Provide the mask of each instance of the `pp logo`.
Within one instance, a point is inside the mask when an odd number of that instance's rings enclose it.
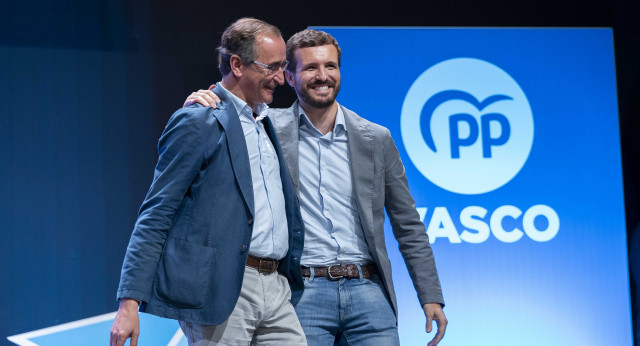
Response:
[[[451,192],[463,194],[479,194],[489,192],[499,188],[514,178],[527,160],[533,143],[534,127],[531,109],[525,94],[515,80],[500,68],[486,61],[470,58],[455,58],[438,63],[421,74],[409,89],[404,101],[401,114],[401,126],[402,138],[409,157],[421,173],[434,184]]]

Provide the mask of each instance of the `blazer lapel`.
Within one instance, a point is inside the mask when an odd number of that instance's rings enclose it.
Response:
[[[278,117],[276,125],[278,137],[280,141],[282,152],[284,156],[291,180],[297,196],[299,197],[299,161],[298,157],[299,151],[299,124],[298,101],[295,101],[293,105],[286,111]],[[293,119],[290,118],[292,115]]]
[[[263,124],[265,128],[266,132],[272,143],[277,155],[280,167],[281,177],[283,184],[288,184],[290,189],[292,188],[292,184],[289,173],[287,175],[287,167],[286,158],[283,158],[284,155],[282,147],[279,141],[272,122],[269,117],[263,118]]]
[[[374,137],[373,129],[364,122],[356,115],[344,107],[340,106],[343,112],[347,131],[348,141],[349,156],[353,187],[357,202],[362,225],[371,234],[373,234],[373,213],[372,208],[374,169]]]
[[[229,154],[235,177],[246,204],[251,213],[252,217],[255,216],[254,208],[253,185],[247,148],[243,130],[237,112],[229,100],[228,102],[224,94],[221,90],[215,93],[221,98],[221,106],[217,109],[215,109],[213,114],[218,120],[225,131]]]

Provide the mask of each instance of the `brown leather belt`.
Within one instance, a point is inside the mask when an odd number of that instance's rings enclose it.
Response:
[[[354,264],[345,264],[341,265],[334,265],[327,267],[314,267],[314,277],[327,277],[330,279],[335,279],[346,278],[350,279],[355,278],[360,278],[357,266]],[[361,265],[362,273],[363,278],[371,279],[375,273],[377,275],[377,268],[375,264],[368,264],[366,265]],[[304,277],[310,277],[310,272],[311,268],[307,267],[301,267],[302,275]]]
[[[257,269],[259,273],[264,274],[272,274],[277,270],[278,266],[278,260],[267,258],[261,258],[248,255],[246,265],[253,268]]]

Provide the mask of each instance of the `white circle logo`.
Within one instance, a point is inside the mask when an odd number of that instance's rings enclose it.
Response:
[[[438,63],[421,74],[409,89],[404,101],[401,114],[401,132],[404,145],[410,158],[419,171],[429,180],[443,189],[460,194],[479,194],[489,192],[499,188],[516,176],[528,158],[533,142],[534,128],[532,112],[526,96],[515,80],[499,67],[482,60],[471,58],[455,58]]]

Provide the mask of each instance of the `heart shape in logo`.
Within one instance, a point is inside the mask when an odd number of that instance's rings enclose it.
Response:
[[[437,152],[437,150],[431,132],[431,120],[434,112],[437,107],[446,102],[453,100],[460,100],[465,101],[475,106],[479,111],[496,102],[506,100],[512,100],[513,98],[509,96],[500,94],[488,97],[482,101],[478,101],[474,96],[464,91],[458,90],[445,90],[433,95],[425,104],[421,112],[420,121],[420,126],[422,134],[426,144],[433,152]]]

